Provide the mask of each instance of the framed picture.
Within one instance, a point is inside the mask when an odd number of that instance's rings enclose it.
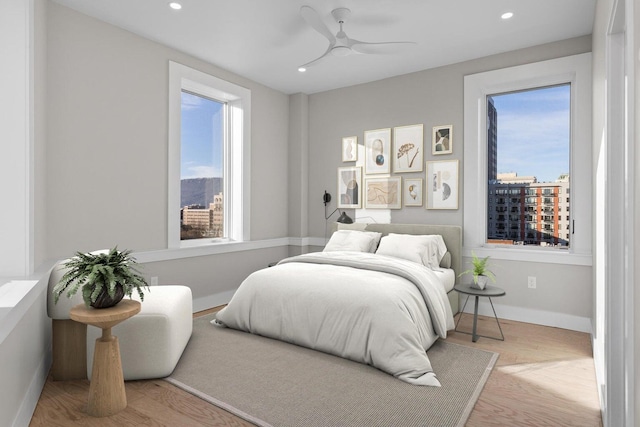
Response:
[[[357,145],[357,136],[353,136],[347,137],[342,138],[342,162],[352,162],[357,161],[358,148]]]
[[[405,206],[423,206],[423,179],[419,178],[417,179],[404,179],[404,185],[403,198]]]
[[[391,153],[391,128],[365,131],[364,136],[365,159],[364,163],[365,167],[365,174],[389,174],[391,171],[390,151]]]
[[[393,143],[393,171],[397,173],[406,172],[423,172],[423,125],[419,124],[394,128]]]
[[[338,186],[337,190],[338,194],[338,199],[337,208],[361,208],[362,181],[362,176],[361,167],[342,167],[338,169],[338,174],[337,178]]]
[[[452,125],[445,125],[441,126],[433,126],[432,149],[432,154],[434,155],[451,154],[453,151],[452,145],[453,141],[452,136]]]
[[[365,207],[375,209],[401,209],[401,200],[402,196],[401,181],[401,177],[372,178],[365,179],[366,197]]]
[[[459,167],[459,160],[450,160],[448,161],[428,161],[426,164],[426,188],[427,198],[426,209],[458,209],[459,179],[458,171]]]

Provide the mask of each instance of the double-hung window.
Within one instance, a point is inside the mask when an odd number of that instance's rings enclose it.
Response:
[[[591,120],[591,53],[568,57],[465,76],[464,87],[464,254],[474,253],[505,259],[590,264],[591,244]],[[491,194],[506,195],[493,203]]]
[[[169,63],[169,141],[168,164],[168,247],[176,248],[249,240],[249,169],[250,117],[250,90],[174,62]]]

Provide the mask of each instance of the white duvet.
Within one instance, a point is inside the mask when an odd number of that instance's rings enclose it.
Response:
[[[212,323],[281,340],[371,365],[406,382],[418,385],[440,386],[425,351],[440,337],[446,338],[447,330],[454,329],[454,321],[445,290],[437,276],[428,268],[410,261],[368,253],[352,252],[323,252],[302,255],[283,260],[277,266],[255,272],[242,283],[227,307],[218,312]]]

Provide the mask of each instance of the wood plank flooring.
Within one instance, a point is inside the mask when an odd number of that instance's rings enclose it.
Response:
[[[453,332],[446,340],[500,353],[500,357],[467,423],[467,427],[490,426],[563,426],[602,427],[589,334],[505,320],[500,321],[506,338],[504,342],[481,337],[477,343],[472,343],[470,335]],[[46,383],[30,425],[34,427],[75,426],[227,426],[231,427],[252,425],[162,380],[128,381],[126,387],[128,406],[125,410],[111,417],[93,418],[85,414],[89,381],[53,381],[49,379]],[[494,318],[479,317],[478,333],[491,336],[500,336]],[[460,329],[470,331],[472,316],[465,314],[460,324]],[[215,310],[197,313],[203,315]]]

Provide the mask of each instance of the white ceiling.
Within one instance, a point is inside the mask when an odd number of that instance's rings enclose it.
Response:
[[[184,52],[287,94],[302,92],[307,94],[353,85],[545,43],[591,34],[596,0],[225,0],[178,0],[184,7],[177,12],[168,7],[169,0],[53,0],[58,3]],[[333,33],[338,32],[338,25],[330,14],[337,7],[348,7],[352,13],[344,28],[349,37],[368,42],[399,41],[415,41],[393,53],[378,55],[355,54],[344,57],[328,56],[304,73],[297,72],[298,66],[319,57],[328,48],[328,41],[308,25],[300,15],[301,5],[313,6]],[[512,19],[503,21],[499,15],[509,10],[515,14]]]

